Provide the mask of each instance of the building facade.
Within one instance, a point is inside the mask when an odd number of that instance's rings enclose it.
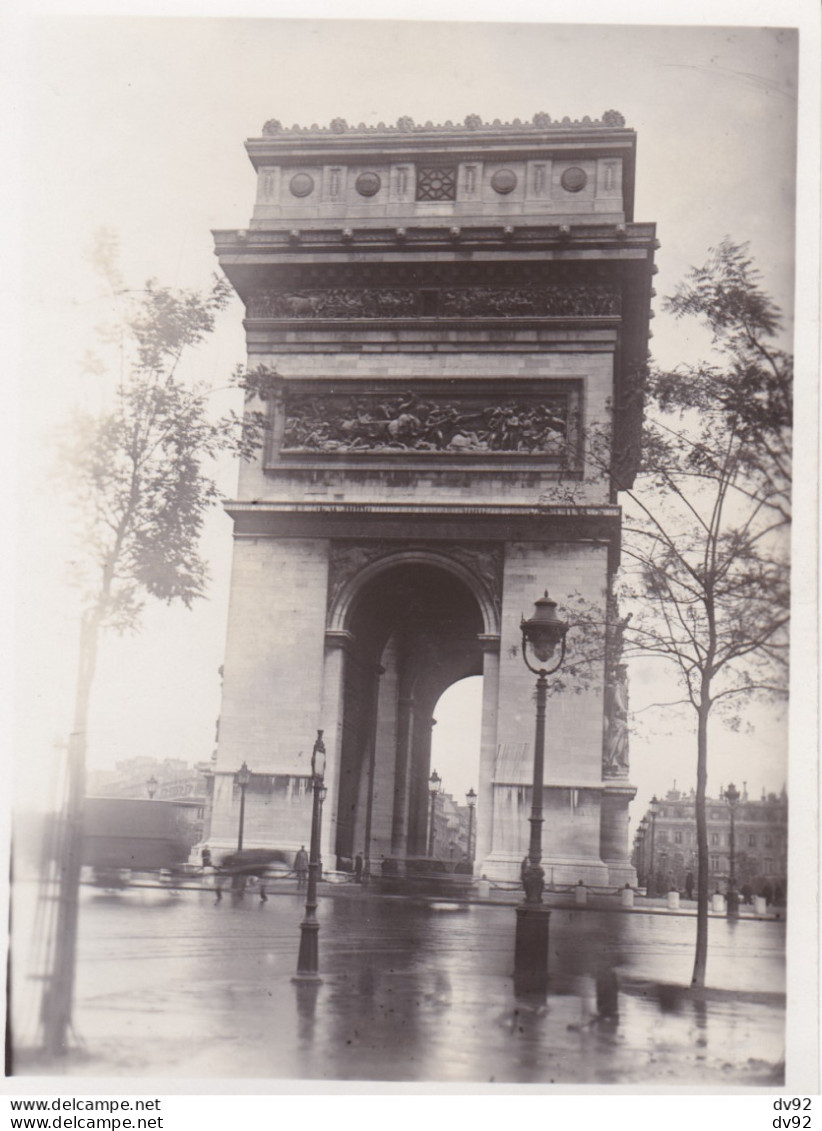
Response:
[[[118,762],[112,770],[92,770],[88,771],[86,792],[89,797],[124,798],[145,798],[163,800],[172,800],[186,798],[198,802],[201,807],[205,805],[211,764],[203,761],[192,766],[183,760],[171,758],[160,759],[146,755],[142,755]]]
[[[432,711],[447,686],[471,674],[484,677],[474,855],[478,874],[517,879],[528,841],[534,730],[533,679],[521,662],[520,620],[547,588],[563,610],[579,599],[604,610],[619,557],[620,511],[612,483],[593,457],[587,439],[597,427],[607,433],[622,481],[629,481],[638,460],[655,230],[633,219],[636,136],[613,110],[600,120],[485,123],[472,114],[461,124],[351,127],[338,118],[326,129],[285,129],[273,119],[246,146],[257,177],[257,201],[248,229],[214,233],[219,263],[245,304],[249,368],[277,374],[272,396],[249,407],[267,414],[270,438],[258,461],[242,467],[237,499],[230,503],[235,549],[210,841],[217,848],[235,837],[240,792],[234,775],[244,761],[252,772],[245,813],[246,844],[293,849],[306,842],[310,817],[310,755],[317,729],[323,729],[328,757],[322,855],[327,862],[364,855],[372,867],[426,855]],[[545,780],[544,863],[554,882],[621,883],[635,878],[628,846],[629,777],[624,670],[613,647],[580,694],[550,697]]]
[[[733,808],[733,834],[731,826],[731,810],[724,790],[718,798],[705,798],[708,835],[710,893],[727,891],[731,879],[731,845],[733,836],[733,870],[737,889],[747,894],[765,894],[778,903],[784,902],[787,891],[788,803],[786,792],[751,798],[745,786]],[[695,792],[683,793],[673,788],[660,801],[654,800],[641,821],[634,839],[633,858],[640,883],[658,895],[669,890],[686,890],[689,873],[695,889],[697,870]]]

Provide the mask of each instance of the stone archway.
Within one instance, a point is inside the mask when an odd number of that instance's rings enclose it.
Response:
[[[395,560],[362,579],[347,607],[345,629],[349,635],[343,686],[342,725],[336,807],[336,856],[340,862],[361,852],[372,869],[383,858],[399,861],[426,854],[428,783],[433,708],[446,687],[468,675],[482,675],[485,620],[480,604],[468,584],[452,571],[427,561]]]

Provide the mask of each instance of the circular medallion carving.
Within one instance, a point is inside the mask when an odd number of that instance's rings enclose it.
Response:
[[[513,191],[517,184],[517,175],[511,170],[505,169],[495,171],[491,178],[491,186],[498,194],[503,195],[507,194]]]
[[[311,194],[314,188],[314,180],[308,173],[298,173],[290,179],[290,192],[296,197],[305,197]]]
[[[381,179],[376,173],[370,172],[363,172],[357,178],[355,184],[356,189],[359,194],[365,197],[370,197],[375,195],[379,190],[381,186]]]
[[[586,186],[588,178],[584,170],[579,167],[570,167],[563,172],[561,176],[561,185],[566,191],[574,193],[581,191]]]

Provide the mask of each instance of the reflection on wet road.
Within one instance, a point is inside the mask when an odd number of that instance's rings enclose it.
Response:
[[[68,1069],[91,1074],[402,1081],[775,1084],[783,1051],[784,923],[711,921],[708,984],[722,991],[697,1002],[676,986],[688,986],[693,958],[694,918],[555,909],[550,924],[550,986],[547,1001],[515,998],[511,977],[514,919],[513,908],[417,903],[356,893],[321,900],[321,986],[293,984],[302,907],[295,896],[215,902],[209,894],[131,890],[111,896],[83,891],[77,1021],[89,1053],[88,1062]]]

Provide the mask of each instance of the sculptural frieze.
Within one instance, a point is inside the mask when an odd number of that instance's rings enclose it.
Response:
[[[501,398],[490,401],[482,395],[418,395],[411,391],[400,394],[286,394],[281,453],[314,452],[349,454],[407,452],[436,452],[454,454],[514,453],[561,456],[571,439],[574,396],[568,391],[548,395]]]
[[[249,297],[247,314],[251,318],[402,318],[426,316],[447,318],[620,316],[620,297],[617,289],[610,284],[569,283],[542,286],[500,287],[477,286],[458,288],[426,289],[424,297],[420,289],[409,287],[335,287],[294,289],[270,288],[258,290]]]
[[[323,289],[282,290],[269,289],[257,291],[249,300],[248,315],[253,318],[291,318],[390,317],[413,316],[417,308],[417,296],[412,290],[400,288],[366,288],[338,287]]]
[[[439,292],[439,316],[446,317],[607,316],[618,316],[620,312],[620,297],[615,288],[609,285],[576,284],[555,286],[507,288],[476,287],[468,289],[444,289]]]

